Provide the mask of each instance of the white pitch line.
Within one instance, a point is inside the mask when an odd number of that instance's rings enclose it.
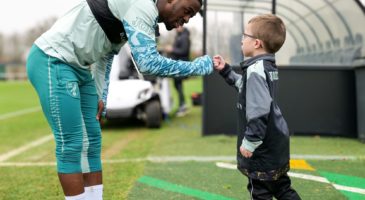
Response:
[[[288,172],[288,175],[294,177],[309,180],[325,183],[329,183],[333,185],[336,189],[344,191],[352,192],[361,194],[365,194],[365,189],[358,188],[354,187],[345,186],[337,184],[332,183],[327,179],[323,177],[310,175],[297,173],[292,172]]]
[[[26,167],[43,166],[56,166],[56,162],[0,162],[0,167]]]
[[[355,193],[364,194],[365,196],[365,189],[358,188],[345,186],[336,184],[332,184],[336,189],[344,191],[347,191]]]
[[[224,161],[234,161],[237,159],[233,156],[149,156],[147,159],[152,162],[185,162],[190,161],[205,162]]]
[[[23,146],[8,152],[0,155],[0,163],[5,161],[11,158],[28,150],[34,147],[38,146],[51,140],[52,140],[53,136],[54,135],[48,135],[46,136],[41,138],[25,145]]]
[[[122,159],[114,160],[105,160],[102,162],[109,163],[114,163],[133,162],[138,162],[147,161],[156,163],[171,162],[186,162],[190,161],[203,162],[207,162],[226,161],[235,161],[236,159],[235,157],[231,156],[150,156],[146,158]]]
[[[234,156],[151,156],[147,159],[152,162],[174,162],[195,161],[204,162],[221,161],[236,161],[236,157]],[[292,156],[291,154],[291,159],[320,160],[351,160],[364,159],[364,157],[348,156],[324,155],[314,155],[306,154],[302,155],[298,154],[293,154]]]
[[[108,160],[102,160],[102,163],[115,164],[123,163],[136,162],[144,162],[149,160],[146,158],[133,158],[135,159],[131,158],[133,159],[124,159]]]
[[[237,169],[237,165],[232,164],[228,163],[218,162],[216,164],[217,167],[223,168],[236,170]]]
[[[215,156],[217,157],[211,156],[206,157],[202,156],[173,156],[161,157],[149,156],[151,157],[143,158],[119,159],[113,160],[102,160],[102,163],[113,164],[123,163],[138,162],[145,162],[147,161],[156,163],[171,162],[187,162],[189,161],[204,162],[229,161],[233,161],[236,160],[232,157],[228,156]],[[0,162],[0,167],[25,167],[30,166],[28,167],[37,166],[54,166],[56,162]]]
[[[236,157],[234,156],[151,156],[147,159],[152,162],[174,162],[195,161],[204,162],[223,161],[236,161]],[[318,160],[351,160],[364,159],[364,157],[348,156],[324,155],[314,155],[306,154],[302,155],[298,154],[291,155],[292,160],[293,159]]]
[[[129,159],[107,160],[103,160],[103,163],[107,163],[112,164],[116,163],[139,162],[149,161],[152,162],[166,162],[173,162],[180,161],[178,162],[191,161],[196,161],[197,158],[203,158],[205,157],[193,156],[189,156],[185,158],[181,156],[182,157],[153,157],[141,158]],[[365,196],[365,189],[353,187],[345,186],[337,184],[332,183],[327,179],[323,177],[306,174],[296,173],[292,172],[288,172],[288,175],[292,177],[308,180],[324,183],[331,184],[338,190],[346,191],[355,193],[364,194]],[[45,166],[54,166],[57,164],[54,162],[37,162],[39,163],[33,162],[0,162],[0,167],[22,167]],[[216,165],[217,167],[236,170],[237,166],[233,164],[221,162],[217,162]],[[209,158],[199,162],[205,162],[214,160],[214,157],[207,157]],[[217,161],[223,157],[216,157]]]
[[[314,160],[351,160],[362,159],[359,157],[353,156],[349,156],[343,155],[345,156],[331,155],[314,155],[306,154],[308,155],[291,154],[290,158],[295,159]]]
[[[148,156],[150,157],[142,158],[119,159],[113,160],[104,160],[101,162],[111,164],[118,163],[139,162],[143,162],[147,161],[156,163],[171,162],[186,162],[190,161],[203,162],[221,162],[221,163],[216,164],[225,168],[237,169],[235,165],[224,163],[222,162],[235,162],[236,158],[233,156]],[[1,155],[0,158],[0,167],[5,166],[40,166],[38,165],[47,166],[54,166],[56,163],[46,163],[24,162],[9,162],[5,163],[5,162],[1,163]],[[297,155],[292,159],[296,159],[306,157],[310,157],[314,159],[327,160],[325,159],[331,160],[335,158],[330,155],[327,159],[325,156],[309,155]]]
[[[9,113],[1,115],[0,116],[0,121],[3,120],[9,119],[10,118],[19,116],[30,113],[39,111],[40,110],[42,109],[39,107],[32,107],[34,108],[30,108],[22,110]]]
[[[226,161],[235,161],[235,157],[227,156],[148,156],[150,157],[142,158],[123,159],[109,160],[104,160],[101,162],[106,163],[116,163],[135,162],[142,162],[147,161],[156,163],[171,162],[186,162],[190,161],[203,162],[207,162]]]
[[[311,175],[298,173],[290,172],[288,172],[288,175],[292,177],[308,180],[310,180],[323,183],[331,183],[326,178],[318,176]]]
[[[365,189],[353,187],[345,186],[332,183],[327,179],[323,177],[305,174],[300,173],[288,172],[288,175],[292,177],[308,180],[324,183],[327,183],[332,185],[338,190],[346,191],[355,193],[364,194],[365,194]],[[237,166],[234,164],[218,162],[216,164],[217,167],[229,169],[237,169]]]

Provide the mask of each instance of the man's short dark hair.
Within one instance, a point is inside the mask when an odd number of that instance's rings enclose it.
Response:
[[[202,0],[199,0],[200,5],[202,6],[203,5]]]

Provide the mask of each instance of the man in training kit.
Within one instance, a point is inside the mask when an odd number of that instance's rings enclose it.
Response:
[[[101,131],[99,121],[105,113],[105,105],[108,89],[109,75],[113,58],[127,41],[130,47],[133,58],[140,72],[146,74],[176,77],[180,76],[203,75],[211,73],[213,69],[211,57],[206,56],[200,57],[191,62],[173,60],[160,56],[156,48],[155,33],[158,22],[163,22],[168,30],[181,26],[185,23],[199,11],[202,5],[202,0],[81,0],[81,2],[62,17],[46,32],[36,40],[29,54],[27,62],[27,70],[28,76],[38,95],[44,112],[55,138],[58,176],[66,199],[102,199],[103,190],[101,156]]]

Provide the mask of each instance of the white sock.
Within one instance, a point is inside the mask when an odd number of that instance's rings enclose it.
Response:
[[[86,200],[102,200],[103,198],[103,185],[96,185],[87,187],[84,188],[86,196]]]
[[[86,196],[85,191],[84,193],[74,196],[65,196],[65,200],[86,200]]]

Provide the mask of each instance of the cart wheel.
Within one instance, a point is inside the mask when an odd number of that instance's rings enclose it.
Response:
[[[161,126],[162,120],[162,112],[160,102],[161,101],[155,100],[148,102],[145,107],[146,121],[146,126],[149,128],[158,128]]]

